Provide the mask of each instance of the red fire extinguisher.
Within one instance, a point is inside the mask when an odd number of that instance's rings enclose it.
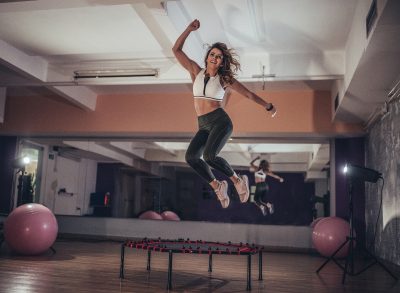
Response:
[[[104,206],[107,207],[110,205],[110,194],[108,191],[104,196]]]

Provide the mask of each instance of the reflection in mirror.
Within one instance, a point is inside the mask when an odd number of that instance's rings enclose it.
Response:
[[[41,170],[42,152],[43,152],[42,148],[25,142],[26,143],[21,144],[19,151],[19,157],[16,158],[13,164],[15,171],[16,169],[14,186],[16,187],[13,201],[19,206],[26,203],[36,203],[40,202],[40,188]]]
[[[41,189],[44,203],[60,215],[131,218],[158,218],[166,212],[175,219],[194,221],[266,224],[307,225],[315,218],[329,215],[329,146],[328,142],[310,143],[271,143],[242,141],[238,142],[231,140],[219,154],[229,161],[237,173],[248,176],[251,194],[248,202],[241,203],[231,182],[220,173],[214,170],[217,179],[228,180],[228,191],[231,201],[230,206],[223,210],[213,191],[185,162],[185,153],[189,142],[177,141],[125,140],[45,138],[36,138],[29,142],[42,146],[45,151],[43,158],[43,177]],[[262,192],[256,190],[256,179],[258,168],[250,168],[250,164],[255,158],[254,165],[259,166],[262,159],[270,163]]]

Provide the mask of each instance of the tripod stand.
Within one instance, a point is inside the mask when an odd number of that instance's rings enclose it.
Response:
[[[368,255],[373,261],[360,270],[355,272],[354,261],[354,254],[355,250],[354,247],[356,242],[356,238],[353,225],[354,220],[353,209],[353,179],[350,179],[348,188],[349,204],[349,220],[350,228],[349,235],[346,239],[335,251],[317,270],[316,273],[320,272],[326,264],[328,264],[331,260],[343,270],[342,283],[343,284],[345,283],[346,275],[355,276],[360,274],[376,264],[380,265],[384,270],[396,280],[398,279],[382,262],[378,260],[376,256],[363,247],[362,249],[366,255]],[[335,257],[340,250],[344,248],[348,243],[348,252],[344,266],[340,263],[339,263]]]

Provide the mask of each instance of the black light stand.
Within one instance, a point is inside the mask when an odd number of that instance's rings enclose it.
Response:
[[[17,169],[16,175],[18,176],[17,183],[17,202],[16,206],[19,206],[23,204],[33,202],[33,195],[34,193],[32,185],[32,175],[28,174],[26,174],[26,166],[29,162],[29,158],[26,162],[27,157],[22,157],[15,159],[13,165],[15,169]],[[12,201],[11,211],[14,207],[13,205],[14,203]]]
[[[30,174],[25,174],[25,167],[23,167],[18,170],[17,175],[18,173],[17,197],[17,206],[23,205],[24,204],[33,202],[33,194],[32,179],[32,175]]]
[[[22,205],[23,193],[23,178],[25,171],[25,166],[24,166],[20,168],[16,174],[18,175],[17,195],[17,206],[18,206]]]
[[[353,225],[354,220],[353,207],[353,181],[357,179],[364,182],[365,181],[376,183],[378,179],[382,179],[381,175],[382,174],[374,170],[354,165],[346,165],[345,172],[349,179],[348,182],[349,210],[349,222],[350,228],[349,235],[346,239],[324,263],[317,269],[316,273],[319,273],[323,268],[331,260],[343,270],[342,283],[343,285],[345,283],[346,275],[355,276],[360,274],[376,264],[380,265],[383,269],[397,281],[398,279],[373,253],[369,252],[366,248],[362,247],[362,250],[372,259],[371,263],[367,265],[359,271],[355,271],[354,264],[354,247],[356,243],[356,238]],[[335,256],[347,244],[349,245],[348,252],[344,266],[336,260]]]

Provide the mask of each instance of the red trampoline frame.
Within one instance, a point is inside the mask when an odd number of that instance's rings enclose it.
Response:
[[[167,290],[172,289],[172,263],[173,253],[207,254],[209,255],[209,265],[208,272],[212,272],[212,258],[213,254],[243,255],[247,256],[247,290],[251,290],[251,255],[258,254],[259,269],[258,280],[262,280],[262,255],[263,247],[241,243],[237,244],[220,242],[211,242],[207,241],[186,239],[170,240],[158,238],[159,239],[148,239],[146,238],[140,241],[126,240],[121,246],[120,278],[124,280],[124,271],[125,249],[128,248],[148,250],[147,266],[147,270],[150,271],[151,255],[151,251],[160,252],[169,252]]]

